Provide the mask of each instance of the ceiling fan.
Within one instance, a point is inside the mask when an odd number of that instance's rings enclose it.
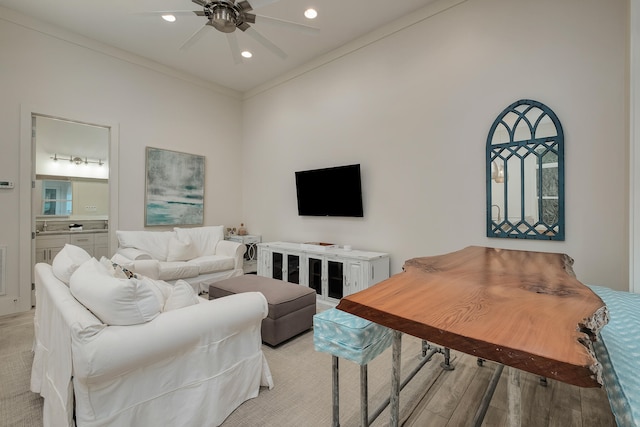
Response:
[[[184,42],[179,49],[186,50],[200,39],[208,28],[213,28],[225,34],[235,63],[242,63],[235,31],[237,28],[251,37],[278,57],[286,60],[287,54],[280,48],[253,28],[252,25],[256,23],[274,25],[315,35],[319,32],[318,28],[276,18],[258,15],[250,12],[257,8],[273,3],[279,0],[251,0],[251,2],[244,0],[236,2],[235,0],[191,0],[200,6],[203,10],[191,11],[164,11],[155,13],[170,14],[193,14],[206,17],[208,21]]]

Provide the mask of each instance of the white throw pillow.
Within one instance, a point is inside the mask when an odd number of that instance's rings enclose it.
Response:
[[[169,241],[168,247],[167,260],[168,262],[177,261],[187,261],[192,259],[198,257],[198,249],[192,242],[190,238],[187,240],[181,240],[176,237],[172,237]]]
[[[70,289],[73,296],[105,324],[123,326],[144,323],[153,319],[161,312],[161,305],[154,291],[144,282],[136,278],[122,279],[113,277],[107,268],[94,258],[82,264],[72,275],[70,281]]]
[[[153,291],[157,298],[160,303],[161,310],[162,310],[174,287],[165,281],[153,279],[148,277],[143,276],[138,278],[150,287],[149,288]]]
[[[100,260],[100,264],[104,266],[110,274],[112,276],[118,278],[124,279],[128,279],[133,277],[138,278],[134,272],[129,268],[125,266],[119,264],[103,256],[102,256]]]
[[[90,259],[92,257],[82,248],[70,244],[66,244],[63,248],[54,258],[52,265],[52,269],[53,273],[57,278],[68,286],[69,284],[70,278],[79,266]]]
[[[190,241],[197,248],[197,256],[214,255],[217,244],[219,241],[224,239],[224,226],[205,226],[207,227],[183,228],[174,228],[175,231],[179,240],[186,242]]]
[[[164,307],[164,311],[168,311],[178,309],[200,303],[198,297],[193,288],[185,280],[178,280],[173,287],[170,294],[165,303]]]

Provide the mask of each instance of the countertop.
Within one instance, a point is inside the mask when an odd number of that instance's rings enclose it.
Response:
[[[81,234],[102,233],[106,233],[110,230],[104,229],[87,229],[89,230],[75,231],[62,230],[48,231],[36,231],[36,236],[62,235],[72,235]]]

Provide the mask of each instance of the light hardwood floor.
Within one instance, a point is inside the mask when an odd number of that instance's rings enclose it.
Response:
[[[454,371],[443,371],[439,366],[442,357],[438,355],[424,367],[412,382],[418,381],[422,390],[428,390],[423,397],[413,402],[415,409],[405,416],[403,427],[461,427],[470,425],[485,389],[497,365],[487,362],[479,368],[474,357],[452,351]],[[570,426],[583,427],[615,427],[615,422],[611,413],[604,389],[585,389],[549,380],[547,387],[540,385],[538,377],[527,373],[521,373],[522,393],[522,426],[527,427],[550,426],[566,427]],[[7,356],[19,349],[30,349],[32,335],[13,332],[19,329],[30,330],[24,326],[33,322],[33,310],[22,314],[0,317],[0,355]],[[482,426],[491,427],[506,426],[507,408],[506,380],[508,376],[505,369],[494,395]],[[388,419],[385,411],[372,426],[387,426]],[[407,396],[401,395],[401,405],[411,400]],[[377,406],[377,402],[370,401],[370,411]],[[25,408],[13,407],[12,411],[23,411]],[[314,426],[312,419],[309,426]],[[0,377],[0,385],[4,379]]]
[[[531,427],[556,426],[561,427],[616,427],[609,405],[605,390],[596,388],[582,388],[555,381],[549,381],[546,386],[542,386],[537,376],[522,371],[521,376],[522,410],[522,426]],[[474,357],[456,352],[451,353],[457,358],[453,363],[456,368],[452,371],[434,372],[436,378],[428,393],[423,397],[404,424],[413,427],[458,427],[471,425],[477,409],[497,365],[487,361],[482,367],[478,367]],[[488,427],[507,425],[507,390],[508,368],[505,368],[494,394],[482,425]],[[438,370],[436,364],[429,369]]]

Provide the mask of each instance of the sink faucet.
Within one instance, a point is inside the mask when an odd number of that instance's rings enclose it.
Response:
[[[500,206],[496,204],[492,204],[491,206],[492,208],[495,207],[498,209],[497,222],[500,222],[501,217],[500,216],[501,213]]]

